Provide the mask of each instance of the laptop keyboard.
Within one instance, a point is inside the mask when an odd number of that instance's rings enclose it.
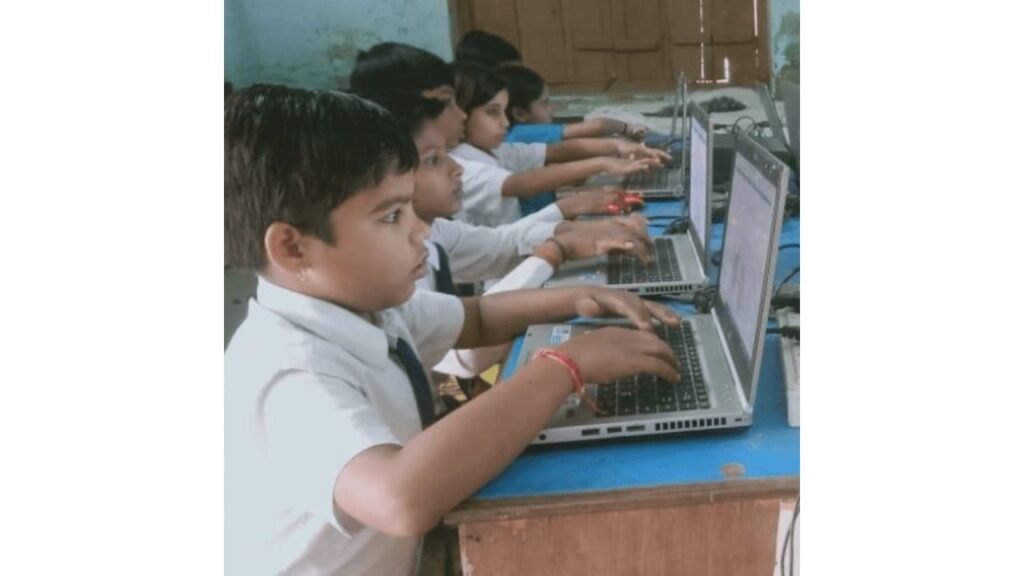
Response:
[[[645,172],[635,172],[626,176],[623,181],[622,186],[628,189],[661,189],[669,187],[671,169],[658,169]]]
[[[682,379],[677,384],[649,374],[641,374],[619,379],[612,383],[597,386],[596,403],[600,411],[597,416],[602,417],[671,412],[711,408],[697,352],[696,344],[691,323],[683,322],[680,327],[656,326],[655,330],[663,340],[667,341],[680,361]]]
[[[654,249],[652,263],[646,264],[632,253],[622,252],[609,253],[608,274],[608,284],[613,285],[658,282],[683,281],[683,279],[674,245],[670,238],[654,238]]]

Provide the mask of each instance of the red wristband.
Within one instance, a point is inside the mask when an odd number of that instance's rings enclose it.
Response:
[[[582,374],[576,362],[569,356],[552,348],[540,348],[534,354],[533,359],[542,358],[546,358],[554,361],[566,367],[570,373],[576,395],[590,406],[595,413],[602,413],[593,401],[585,395],[583,384]]]

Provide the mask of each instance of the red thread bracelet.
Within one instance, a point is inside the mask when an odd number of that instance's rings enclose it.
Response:
[[[576,362],[569,356],[552,348],[540,348],[534,354],[533,359],[542,358],[546,358],[554,361],[564,366],[570,373],[576,395],[590,406],[594,412],[600,414],[602,412],[590,398],[585,395],[583,384],[582,374]]]

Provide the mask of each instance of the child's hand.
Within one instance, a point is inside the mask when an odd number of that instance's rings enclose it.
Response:
[[[634,159],[603,157],[602,171],[614,175],[625,175],[639,171],[646,171],[652,166],[656,166],[661,163],[655,158]]]
[[[648,148],[645,144],[617,141],[618,155],[623,158],[638,159],[651,158],[657,160],[659,166],[666,162],[671,162],[671,156],[665,151],[655,148]]]
[[[581,191],[574,195],[562,197],[556,203],[566,219],[573,219],[583,214],[604,215],[616,215],[623,214],[638,206],[635,202],[630,200],[629,194],[621,189],[610,187],[588,191]]]
[[[624,136],[635,141],[643,141],[647,134],[647,129],[645,125],[641,124],[631,124],[627,123],[625,126]]]
[[[652,317],[670,325],[679,325],[680,319],[678,315],[669,308],[653,301],[645,300],[630,292],[601,287],[589,287],[584,289],[582,294],[576,301],[575,306],[577,314],[583,317],[600,317],[615,316],[628,318],[640,331],[653,331]]]
[[[619,378],[643,372],[653,374],[674,382],[679,380],[678,363],[669,345],[652,333],[617,327],[606,327],[575,337],[556,348],[574,360],[580,369],[582,378],[585,382],[598,383],[607,383]]]
[[[645,229],[640,229],[621,220],[615,220],[573,223],[572,227],[556,233],[554,239],[564,252],[565,260],[584,259],[602,255],[614,250],[628,251],[636,255],[644,262],[651,262],[650,249],[653,244]]]

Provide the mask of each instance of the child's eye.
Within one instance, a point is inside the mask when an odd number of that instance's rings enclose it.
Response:
[[[401,209],[397,208],[387,214],[382,220],[384,222],[390,224],[397,223],[399,220]]]
[[[439,159],[437,155],[433,155],[426,157],[423,161],[423,163],[430,166],[434,166],[439,163]]]

